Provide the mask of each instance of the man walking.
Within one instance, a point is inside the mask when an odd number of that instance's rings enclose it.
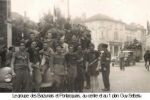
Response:
[[[106,91],[110,91],[110,82],[109,81],[110,67],[111,55],[109,51],[107,50],[108,46],[107,44],[102,44],[101,60],[101,67],[102,75],[104,86],[105,88],[101,90]]]
[[[122,49],[121,50],[119,54],[119,60],[120,66],[120,70],[125,70],[124,63],[124,58],[125,56]]]

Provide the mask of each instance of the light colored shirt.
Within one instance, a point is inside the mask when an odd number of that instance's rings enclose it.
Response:
[[[63,53],[65,54],[69,52],[68,45],[67,43],[64,43],[62,44],[63,48]]]
[[[126,55],[122,52],[119,53],[119,58],[124,58],[125,56]]]

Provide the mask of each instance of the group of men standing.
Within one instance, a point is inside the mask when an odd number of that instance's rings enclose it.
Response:
[[[86,38],[88,37],[84,37],[80,40],[80,44],[77,40],[75,35],[71,36],[72,42],[68,45],[64,40],[64,36],[59,36],[55,39],[52,38],[52,33],[48,32],[45,39],[42,41],[36,38],[35,39],[35,34],[31,33],[31,39],[25,43],[26,42],[21,42],[19,47],[19,51],[17,51],[13,53],[11,63],[13,79],[13,92],[29,92],[33,91],[40,92],[40,86],[42,82],[46,81],[47,74],[50,69],[51,73],[52,71],[54,84],[53,85],[55,88],[55,92],[78,92],[82,92],[84,88],[84,82],[86,82],[86,88],[89,89],[91,88],[93,92],[97,87],[98,81],[98,76],[101,71],[104,84],[105,89],[104,87],[103,91],[109,91],[110,89],[109,77],[110,71],[110,67],[111,55],[109,51],[107,50],[108,46],[107,44],[102,44],[100,49],[97,52],[94,48],[96,47]],[[34,85],[34,90],[33,88]],[[67,87],[67,91],[66,90]]]

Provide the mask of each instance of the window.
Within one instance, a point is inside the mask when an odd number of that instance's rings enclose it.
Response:
[[[118,37],[118,32],[114,32],[114,40],[118,40],[119,36]]]
[[[103,40],[104,36],[104,33],[102,31],[101,33],[101,37]]]

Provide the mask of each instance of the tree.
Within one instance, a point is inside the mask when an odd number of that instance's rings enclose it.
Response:
[[[18,45],[20,42],[22,38],[26,39],[29,38],[29,34],[31,31],[32,30],[36,30],[37,28],[37,27],[36,23],[32,21],[28,18],[21,15],[17,13],[13,12],[12,15],[12,41],[13,45]],[[24,36],[24,37],[22,37],[22,33]]]
[[[52,17],[52,15],[49,11],[48,13],[43,15],[43,16],[40,20],[38,24],[38,29],[41,34],[42,37],[45,37],[47,32],[49,31],[51,32],[53,36],[51,36],[55,39],[58,35],[65,35],[65,40],[68,44],[69,43],[72,41],[72,36],[74,35],[76,36],[78,41],[80,41],[80,40],[84,35],[82,34],[86,34],[86,36],[86,37],[91,38],[90,33],[89,35],[90,31],[84,26],[79,24],[71,24],[68,19],[67,19],[64,17],[63,16],[61,13],[60,9],[57,8],[55,12],[56,12],[54,17],[53,15]]]

